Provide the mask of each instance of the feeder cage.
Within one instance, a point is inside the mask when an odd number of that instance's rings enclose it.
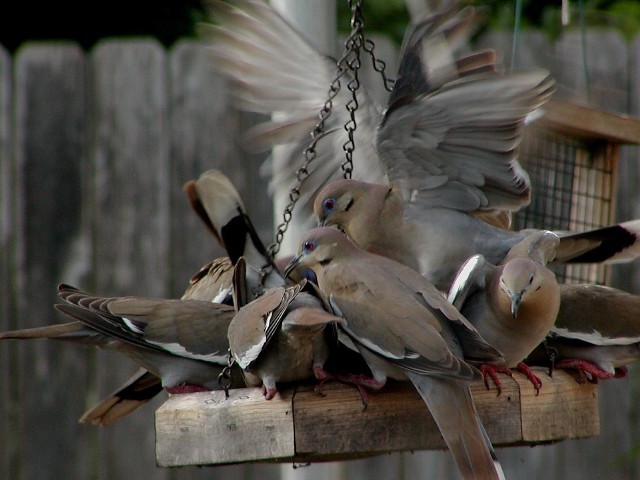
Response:
[[[558,231],[583,231],[610,225],[616,221],[615,209],[616,175],[621,144],[640,144],[640,120],[563,101],[552,100],[545,105],[546,115],[527,129],[521,151],[520,161],[531,177],[533,194],[531,204],[515,216],[513,226],[517,230],[525,228],[543,228]],[[571,283],[589,283],[608,284],[609,268],[601,264],[572,264],[556,267],[556,273],[560,281]]]

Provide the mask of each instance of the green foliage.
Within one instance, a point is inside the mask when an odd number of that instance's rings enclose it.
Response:
[[[365,20],[365,32],[378,32],[385,33],[400,45],[407,25],[409,21],[409,16],[404,0],[364,0],[363,5],[363,16]],[[343,34],[348,34],[350,30],[351,11],[349,8],[347,0],[337,0],[337,23],[338,31]]]
[[[563,26],[561,20],[561,0],[522,0],[522,17],[521,28],[535,28],[542,29],[552,38],[556,38],[569,28],[579,28],[581,14],[583,14],[585,25],[590,28],[596,27],[617,29],[628,41],[640,33],[640,0],[569,0],[570,12],[570,25]],[[386,33],[400,45],[409,17],[404,0],[363,0],[363,13],[365,20],[365,28],[367,32],[379,32]],[[466,4],[481,7],[486,10],[487,23],[483,30],[512,30],[514,25],[516,0],[460,0],[460,4]],[[350,30],[351,11],[348,7],[348,0],[337,0],[338,20],[338,29],[343,34],[347,34]]]

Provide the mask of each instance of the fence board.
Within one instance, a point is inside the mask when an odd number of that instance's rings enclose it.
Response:
[[[13,260],[14,219],[13,186],[13,167],[11,153],[13,145],[12,140],[12,112],[10,100],[12,91],[11,82],[11,59],[7,51],[0,46],[0,328],[5,329],[13,328],[16,318],[13,292],[15,276]],[[0,436],[0,478],[13,478],[17,477],[17,416],[19,404],[15,395],[17,388],[14,370],[3,366],[15,364],[17,345],[8,345],[0,350],[0,384],[5,385],[0,391],[0,423],[5,426],[5,434]]]
[[[80,167],[83,156],[86,107],[83,93],[85,83],[83,54],[75,44],[34,44],[24,48],[17,54],[15,69],[16,131],[16,171],[15,195],[18,225],[15,240],[18,247],[18,286],[17,290],[18,322],[21,328],[53,323],[57,320],[51,305],[56,301],[55,286],[66,263],[68,249],[79,228],[80,206]],[[51,342],[32,342],[19,345],[19,382],[18,395],[21,412],[19,429],[20,471],[18,478],[79,478],[88,474],[88,459],[82,450],[74,445],[86,443],[87,435],[77,424],[77,414],[82,410],[83,387],[78,381],[86,371],[86,352]]]
[[[541,68],[550,68],[553,59],[552,46],[544,33],[538,31],[524,30],[520,32],[517,40],[518,44],[517,51],[513,67],[516,70],[536,67]],[[499,56],[499,61],[507,68],[511,68],[513,41],[513,32],[497,31],[490,31],[479,38],[476,44],[478,48],[491,48],[495,49]]]
[[[171,136],[172,140],[171,151],[171,281],[171,294],[177,296],[181,295],[193,274],[205,263],[225,253],[223,249],[191,210],[182,189],[183,184],[189,180],[198,178],[201,173],[212,168],[221,169],[233,178],[244,178],[244,165],[237,161],[238,151],[230,140],[239,136],[239,113],[230,111],[224,81],[213,69],[208,54],[201,44],[191,41],[182,41],[171,50],[170,57],[171,81]]]
[[[585,52],[582,47],[582,38],[579,31],[571,31],[562,36],[554,48],[554,59],[552,71],[557,80],[558,90],[557,95],[561,98],[589,104],[610,111],[614,111],[623,113],[628,111],[628,49],[627,44],[618,32],[610,30],[589,30],[585,43]],[[588,74],[585,76],[585,63]]]
[[[167,58],[161,46],[154,41],[135,41],[111,40],[100,43],[93,52],[91,65],[93,125],[90,162],[93,168],[93,209],[95,284],[93,289],[101,295],[134,294],[146,296],[162,296],[167,294],[169,246],[169,172],[168,71]],[[156,468],[153,456],[154,430],[144,411],[100,432],[100,478],[122,478],[129,477],[155,479],[167,478],[167,473]],[[101,394],[108,394],[134,370],[132,362],[110,352],[100,352],[98,356],[98,375]]]

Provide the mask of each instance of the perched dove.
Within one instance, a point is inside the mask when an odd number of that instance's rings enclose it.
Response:
[[[504,358],[504,365],[498,366],[485,364],[481,366],[487,384],[487,375],[491,376],[500,393],[500,382],[495,374],[495,370],[510,374],[509,368],[517,368],[526,373],[538,391],[542,384],[540,380],[523,361],[545,338],[555,322],[560,306],[560,289],[554,273],[545,266],[553,259],[559,240],[557,235],[548,231],[537,231],[528,236],[512,248],[499,266],[488,263],[482,255],[474,255],[463,265],[450,290],[448,299],[469,321],[489,344],[498,350]]]
[[[155,299],[136,297],[116,297],[110,298],[94,296],[67,285],[59,285],[59,294],[65,302],[55,307],[64,314],[76,320],[70,323],[1,333],[0,339],[45,338],[83,343],[121,352],[160,378],[164,388],[171,393],[209,390],[218,388],[218,375],[228,362],[226,332],[234,313],[233,307],[209,302],[195,300]]]
[[[489,263],[496,264],[501,262],[512,247],[536,230],[532,229],[513,231],[496,227],[461,210],[440,205],[440,199],[432,206],[417,201],[420,194],[413,195],[405,200],[395,185],[384,185],[344,179],[334,181],[324,187],[315,199],[314,210],[321,226],[338,226],[362,248],[394,259],[419,271],[431,282],[444,291],[448,291],[459,268],[469,257],[481,253]],[[560,242],[556,250],[555,262],[607,262],[612,263],[632,260],[640,254],[640,219],[589,231],[572,233],[558,232]]]
[[[594,380],[626,376],[627,366],[640,358],[640,296],[617,289],[600,285],[588,284],[578,285],[562,284],[560,292],[560,308],[554,325],[544,343],[535,350],[526,361],[533,364],[548,365],[559,368],[574,368],[589,375]]]
[[[329,312],[329,306],[323,302],[320,295],[305,278],[295,285],[269,289],[260,296],[240,308],[229,325],[228,334],[230,350],[239,367],[249,375],[244,377],[248,386],[258,386],[262,384],[267,400],[272,399],[277,392],[277,383],[303,381],[313,376],[322,382],[332,377],[323,368],[329,356],[331,347],[337,340],[335,326],[345,320]],[[235,280],[234,287],[237,291],[242,291]]]
[[[335,228],[317,228],[303,235],[298,254],[292,261],[286,271],[298,265],[313,269],[317,276],[320,289],[329,297],[331,305],[347,322],[338,327],[366,360],[374,376],[370,384],[381,388],[389,377],[412,382],[430,410],[460,470],[466,479],[492,479],[503,478],[502,471],[473,403],[468,383],[480,377],[479,371],[463,360],[464,357],[475,360],[493,362],[502,360],[500,354],[483,340],[475,329],[442,295],[436,288],[415,271],[390,259],[367,252],[359,248]]]

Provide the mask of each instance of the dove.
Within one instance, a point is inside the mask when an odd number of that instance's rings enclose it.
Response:
[[[140,368],[134,375],[112,393],[87,410],[80,418],[80,423],[90,423],[94,425],[108,426],[112,424],[136,410],[153,398],[163,390],[161,379],[144,368]]]
[[[543,383],[524,362],[525,358],[544,340],[556,321],[560,307],[560,287],[554,273],[545,265],[553,260],[560,237],[549,231],[536,231],[515,245],[499,265],[489,264],[482,255],[475,255],[464,263],[449,292],[448,299],[469,321],[486,341],[500,352],[505,362],[499,366],[486,364],[481,367],[488,388],[487,376],[491,376],[500,394],[500,381],[494,372],[499,371],[510,374],[510,368],[517,368],[527,375],[538,391]]]
[[[218,388],[218,375],[228,362],[226,332],[234,313],[233,307],[204,301],[171,299],[155,299],[139,297],[101,297],[88,294],[68,285],[61,284],[57,290],[65,303],[55,305],[56,309],[75,320],[69,323],[0,333],[0,339],[14,339],[45,338],[78,342],[120,352],[161,379],[162,387],[171,393],[209,390]]]
[[[268,288],[284,285],[285,280],[259,236],[248,214],[239,193],[229,178],[221,170],[211,169],[202,173],[198,179],[186,182],[183,189],[192,208],[227,252],[230,265],[235,265],[240,256],[244,257],[246,265],[248,287],[257,297],[261,287]],[[209,281],[206,264],[196,280],[184,293],[191,296]],[[229,289],[220,292],[221,297],[224,293],[230,295],[229,281],[233,275],[230,266],[225,278]]]
[[[316,274],[320,290],[329,297],[330,305],[346,321],[337,328],[361,354],[369,366],[373,375],[370,387],[382,388],[388,378],[411,381],[431,412],[449,449],[465,479],[490,479],[505,478],[473,403],[468,383],[482,376],[465,358],[490,362],[502,361],[501,354],[483,340],[474,328],[440,292],[417,272],[393,260],[362,250],[337,229],[324,227],[311,230],[302,236],[298,252],[285,271],[298,267],[311,268]]]
[[[529,357],[526,361],[538,365],[549,365],[555,368],[575,369],[588,375],[594,380],[624,377],[627,372],[627,366],[640,358],[640,296],[615,288],[593,284],[561,284],[560,289],[560,308],[555,323],[546,339]]]
[[[234,359],[241,369],[249,375],[244,378],[249,387],[262,385],[266,400],[272,399],[277,394],[277,383],[303,381],[314,375],[321,383],[333,377],[322,368],[329,357],[331,346],[335,344],[336,338],[335,326],[345,320],[329,312],[330,308],[319,292],[313,288],[313,284],[304,279],[293,285],[268,289],[261,295],[245,305],[244,300],[237,300],[237,311],[228,328],[229,347]],[[237,285],[245,279],[237,277],[234,281],[234,289],[239,292],[246,289]]]
[[[341,229],[361,248],[392,258],[417,270],[443,291],[448,291],[461,265],[470,257],[477,254],[483,255],[487,262],[497,264],[503,260],[511,248],[536,230],[530,229],[515,231],[499,228],[453,207],[445,207],[436,202],[430,206],[418,201],[419,193],[405,199],[396,185],[372,184],[356,180],[343,179],[330,182],[319,193],[314,203],[314,210],[320,226],[335,226]],[[582,232],[556,232],[560,239],[554,262],[586,263],[597,262],[617,263],[633,260],[640,252],[638,237],[640,230],[640,219]]]

